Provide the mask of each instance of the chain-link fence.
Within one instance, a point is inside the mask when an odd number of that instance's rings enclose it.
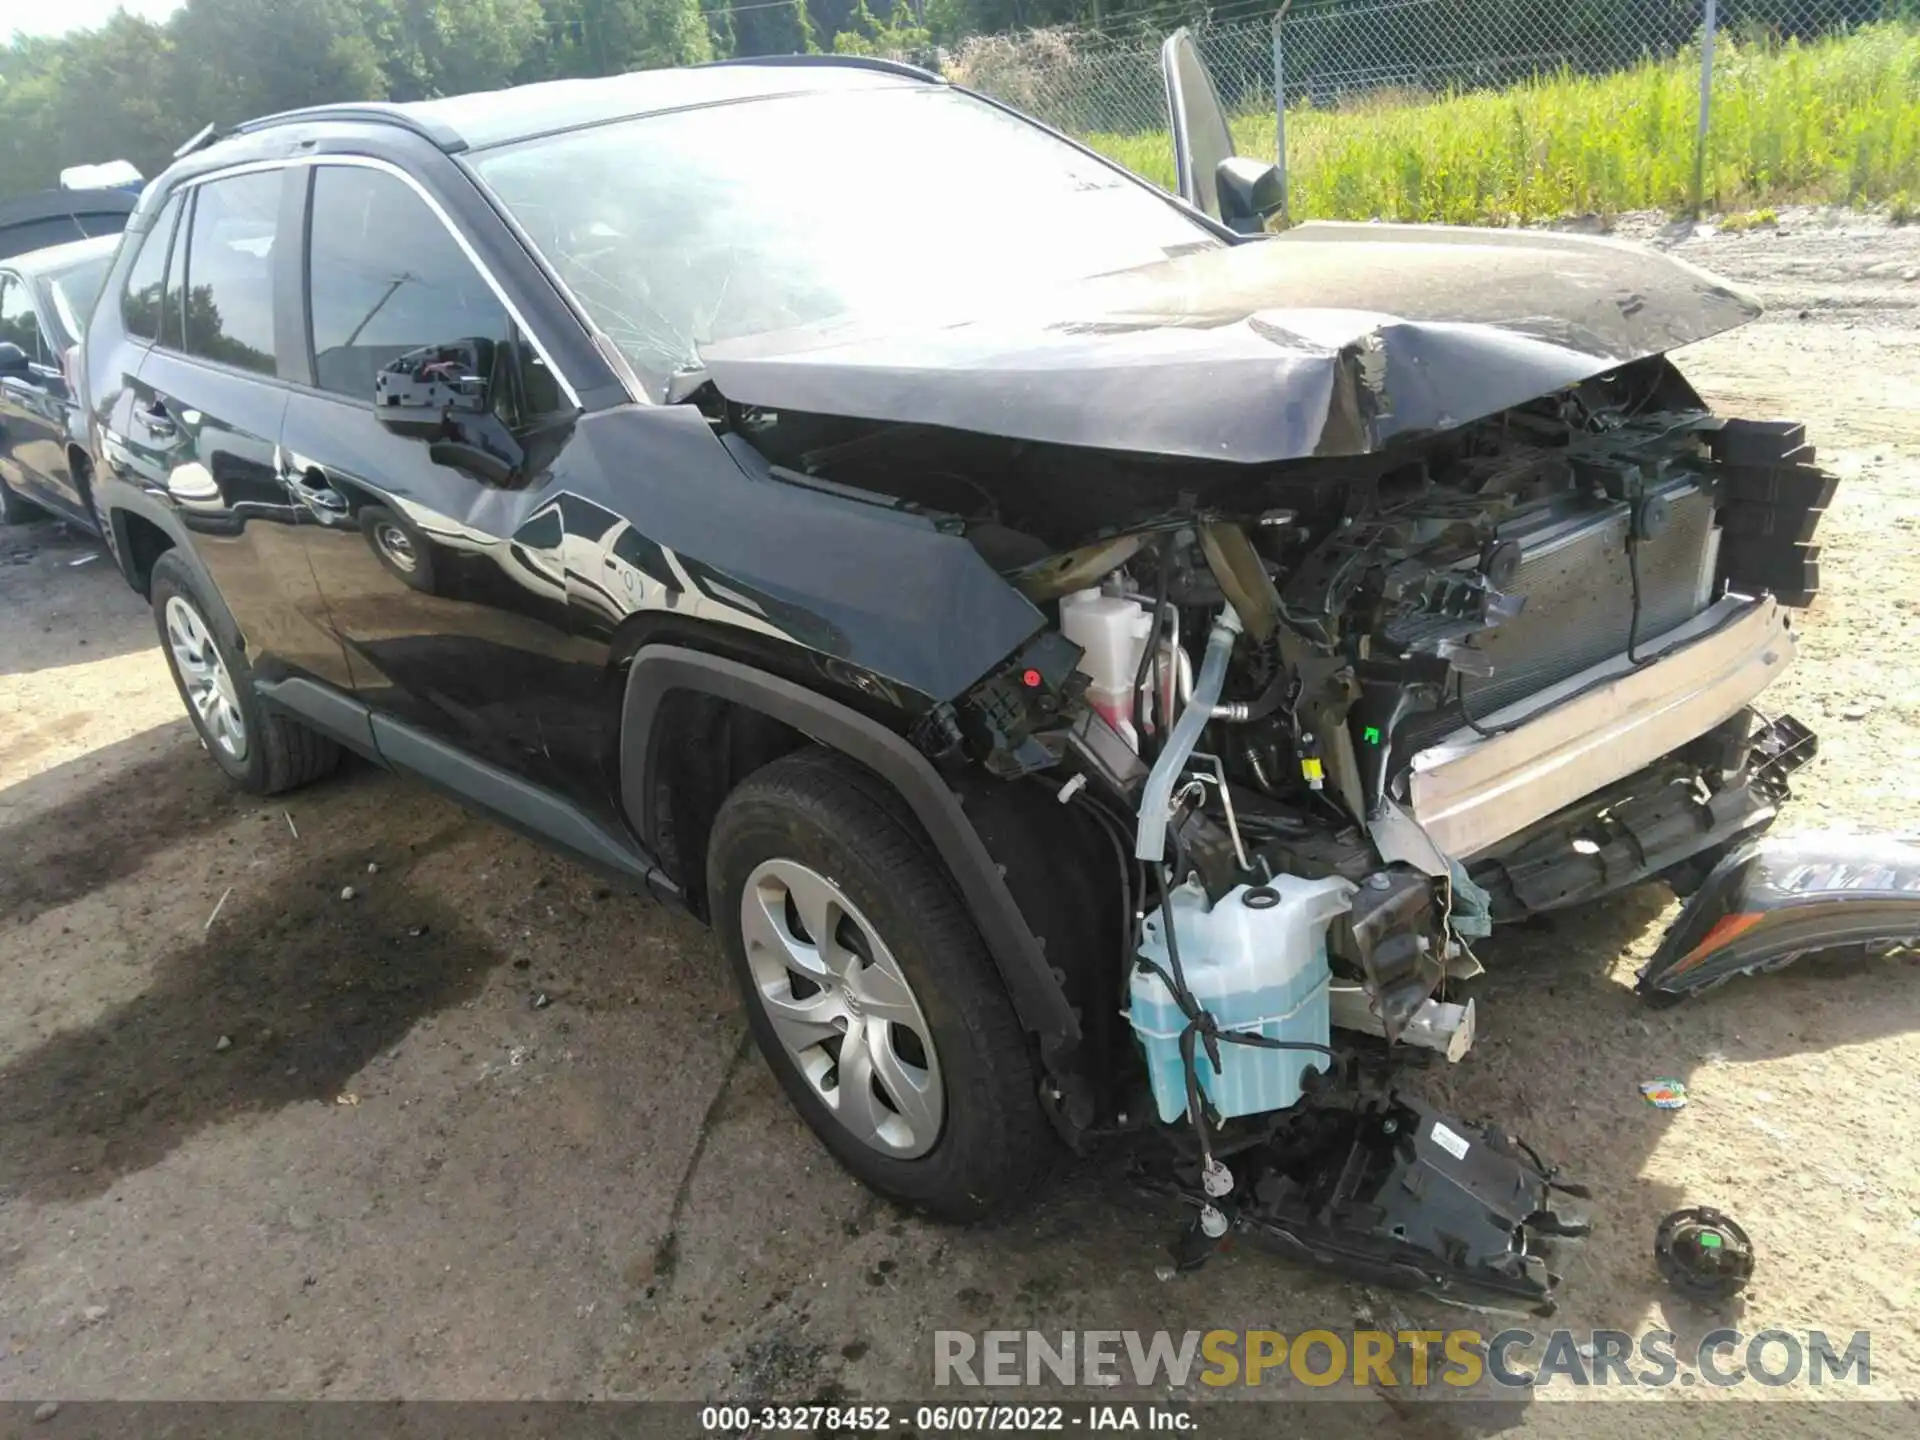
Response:
[[[1550,72],[1605,73],[1647,60],[1667,58],[1701,39],[1707,23],[1745,39],[1809,39],[1880,19],[1911,6],[1879,0],[1697,0],[1587,0],[1544,6],[1533,0],[1299,0],[1281,19],[1287,103],[1323,106],[1387,88],[1420,92],[1501,87]]]
[[[1268,155],[1284,145],[1283,109],[1327,110],[1425,99],[1565,74],[1600,75],[1710,47],[1716,31],[1742,48],[1816,39],[1889,18],[1920,19],[1920,0],[1294,0],[1250,14],[1243,4],[1232,17],[1189,25],[1229,113],[1243,121],[1259,113],[1275,116],[1274,126],[1235,128]],[[1158,65],[1159,33],[1142,30],[1126,36],[1058,28],[970,39],[939,58],[948,76],[1006,101],[1079,138],[1164,137],[1168,124]]]
[[[1079,136],[1102,134],[1126,135],[1166,130],[1168,123],[1159,65],[1160,35],[1116,37],[1095,31],[1056,27],[1017,34],[972,37],[941,58],[948,77],[999,98],[1067,133]],[[1189,26],[1227,106],[1238,114],[1274,106],[1273,20],[1269,14],[1253,20]]]

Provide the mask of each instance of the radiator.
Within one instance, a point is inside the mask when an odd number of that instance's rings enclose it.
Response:
[[[1525,598],[1520,613],[1477,639],[1476,647],[1494,669],[1491,677],[1462,676],[1468,706],[1477,719],[1628,649],[1633,608],[1632,581],[1626,547],[1629,506],[1584,504],[1580,510],[1552,510],[1518,518],[1501,530],[1500,538],[1521,544],[1522,561],[1506,592]],[[1689,480],[1682,479],[1652,493],[1664,499],[1670,509],[1663,529],[1637,546],[1641,597],[1638,637],[1646,643],[1697,615],[1710,604],[1717,538],[1714,501]],[[1411,753],[1462,726],[1461,705],[1451,702],[1441,710],[1416,716],[1403,727],[1403,753]]]

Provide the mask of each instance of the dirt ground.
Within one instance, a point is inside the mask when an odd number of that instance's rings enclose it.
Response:
[[[45,523],[0,535],[0,1397],[926,1397],[936,1328],[1340,1328],[1372,1321],[1447,1327],[1473,1318],[1240,1251],[1165,1281],[1162,1219],[1123,1205],[1099,1165],[1069,1165],[1030,1216],[994,1230],[950,1230],[893,1215],[842,1174],[799,1123],[754,1053],[711,939],[690,919],[623,892],[406,782],[361,766],[320,787],[263,803],[230,791],[182,718],[145,609],[89,543]],[[1674,904],[1650,886],[1541,928],[1501,934],[1482,947],[1481,1042],[1463,1064],[1426,1082],[1442,1105],[1502,1118],[1597,1189],[1600,1229],[1568,1266],[1562,1318],[1574,1326],[1872,1331],[1872,1395],[1920,1397],[1920,1139],[1920,971],[1913,960],[1799,965],[1668,1011],[1644,1008],[1628,987]],[[1920,829],[1920,230],[1792,213],[1779,228],[1733,236],[1638,230],[1758,291],[1769,317],[1684,357],[1694,381],[1728,412],[1801,417],[1844,482],[1823,530],[1825,594],[1804,620],[1800,665],[1768,698],[1821,732],[1821,757],[1801,774],[1782,831]],[[1653,1274],[1650,1237],[1664,1211],[1702,1201],[1730,1209],[1755,1236],[1760,1268],[1742,1309],[1708,1312],[1677,1302]],[[1414,1433],[1398,1406],[1363,1390],[1345,1407],[1317,1407],[1313,1429]],[[1905,1407],[1854,1407],[1845,1429],[1913,1433]],[[1650,1109],[1637,1083],[1681,1076],[1693,1101],[1677,1114]],[[1563,1423],[1561,1388],[1502,1423],[1525,1432]],[[1723,1395],[1777,1400],[1807,1393],[1747,1387]]]

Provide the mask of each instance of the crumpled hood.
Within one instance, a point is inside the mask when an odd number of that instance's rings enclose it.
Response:
[[[739,403],[885,421],[943,426],[1015,439],[1248,463],[1368,453],[1409,435],[1451,428],[1643,358],[1725,331],[1760,314],[1757,302],[1686,262],[1622,242],[1548,232],[1310,223],[1271,239],[1207,250],[1065,287],[1036,305],[950,324],[916,323],[911,315],[849,335],[796,332],[724,342],[702,351],[705,372],[724,396]]]

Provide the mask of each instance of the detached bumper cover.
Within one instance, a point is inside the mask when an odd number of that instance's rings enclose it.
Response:
[[[1727,595],[1692,620],[1641,647],[1642,664],[1636,667],[1622,654],[1477,721],[1491,739],[1464,729],[1413,757],[1409,800],[1413,815],[1441,851],[1464,860],[1601,788],[1634,773],[1737,713],[1788,667],[1795,650],[1782,610],[1773,598]]]

